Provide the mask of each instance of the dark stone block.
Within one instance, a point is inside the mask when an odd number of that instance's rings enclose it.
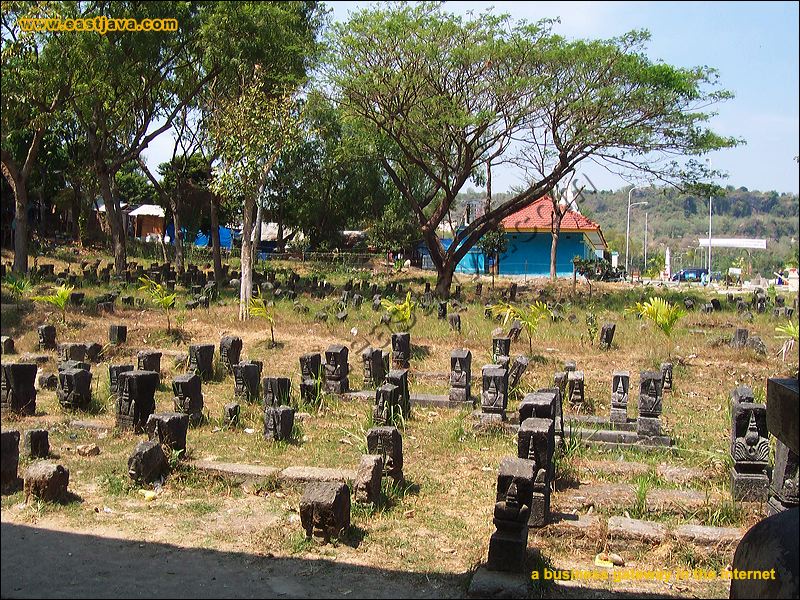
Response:
[[[234,377],[234,397],[249,402],[257,402],[260,396],[260,380],[261,368],[259,364],[251,361],[244,361],[234,365],[233,369]]]
[[[264,396],[264,406],[289,406],[291,398],[291,379],[284,377],[267,377],[262,380],[262,385]]]
[[[294,424],[295,409],[288,406],[266,406],[264,414],[264,435],[265,439],[279,441],[291,440],[292,432]]]
[[[138,443],[128,461],[128,474],[132,480],[142,483],[150,483],[162,479],[166,474],[168,470],[168,461],[159,442],[150,440],[152,441],[143,441]]]
[[[8,411],[24,415],[35,415],[36,403],[36,396],[35,381],[37,370],[37,364],[22,363],[0,364],[0,373],[2,377],[0,384],[0,412],[4,413]]]
[[[15,490],[19,487],[20,481],[18,476],[20,435],[18,431],[14,430],[3,431],[0,435],[0,486],[2,493],[11,492]]]
[[[121,429],[132,429],[137,433],[144,432],[148,417],[155,411],[155,402],[154,395],[159,383],[159,374],[152,371],[143,371],[137,370],[120,373],[118,377],[118,393],[116,417],[116,425]]]
[[[348,486],[341,482],[313,482],[307,484],[300,502],[300,512],[301,522],[308,538],[313,536],[322,537],[326,542],[332,537],[337,537],[350,527],[350,492]]]
[[[67,361],[71,360],[78,361],[82,361],[86,360],[86,345],[83,343],[63,343],[58,345],[58,356],[61,361]]]
[[[403,459],[402,436],[395,426],[384,426],[371,428],[367,433],[367,449],[369,454],[382,456],[383,461],[384,474],[392,478],[396,481],[403,481]]]
[[[392,358],[393,368],[398,369],[406,369],[410,367],[411,350],[410,337],[410,333],[406,332],[392,333],[391,339],[392,345]]]
[[[228,424],[233,425],[238,424],[240,416],[240,405],[236,402],[225,404],[224,410],[223,417]]]
[[[109,391],[113,394],[118,393],[118,378],[120,373],[126,372],[134,370],[134,365],[109,365]]]
[[[87,410],[91,403],[91,386],[92,376],[89,371],[82,369],[67,369],[59,373],[59,386],[56,393],[59,403],[66,409],[72,409]]]
[[[225,368],[231,373],[233,372],[234,368],[240,361],[241,353],[243,345],[242,339],[237,336],[222,336],[220,343],[220,359]]]
[[[24,446],[26,455],[32,458],[46,458],[49,454],[49,432],[45,429],[34,429],[25,431],[24,442]]]
[[[160,369],[162,353],[157,351],[144,350],[137,353],[137,369],[143,371],[151,371],[156,373],[160,373]]]
[[[600,347],[605,349],[609,349],[612,345],[616,327],[616,323],[611,322],[603,324],[600,333]]]
[[[9,336],[2,336],[0,339],[0,345],[1,349],[0,353],[3,355],[14,354],[15,350],[14,339]]]
[[[175,412],[188,415],[190,424],[196,425],[202,422],[203,416],[202,412],[204,407],[204,398],[202,393],[201,380],[199,376],[193,373],[177,375],[172,382],[172,387],[174,396],[173,403]]]
[[[51,462],[37,462],[27,468],[24,475],[24,487],[26,504],[33,499],[39,499],[46,502],[56,503],[65,501],[68,496],[69,470],[62,466]]]
[[[101,355],[103,351],[103,346],[95,341],[91,343],[86,343],[86,359],[90,361],[97,362]]]
[[[188,414],[173,412],[155,413],[150,415],[146,424],[146,431],[150,440],[156,440],[163,446],[172,451],[186,451],[186,440],[189,423],[189,418]]]
[[[208,380],[212,378],[214,374],[214,364],[213,366],[215,347],[213,344],[202,344],[198,345],[189,345],[189,357],[188,370],[196,372],[200,375],[203,380]]]
[[[125,343],[127,340],[127,327],[124,325],[109,325],[109,342],[113,345],[117,345]]]

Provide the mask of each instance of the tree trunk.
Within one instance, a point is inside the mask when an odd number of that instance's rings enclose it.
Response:
[[[552,218],[552,224],[551,231],[552,239],[551,246],[550,269],[550,278],[554,283],[557,279],[557,250],[561,221],[563,217],[557,205],[554,205],[554,210]]]
[[[184,271],[184,243],[181,225],[180,214],[181,204],[177,197],[172,206],[173,215],[174,235],[175,259],[176,271],[181,275]]]
[[[435,288],[435,292],[438,297],[445,299],[449,297],[449,292],[457,263],[452,260],[443,263],[442,267],[437,269],[437,279]]]
[[[14,255],[13,272],[21,274],[25,274],[28,270],[28,203],[26,181],[17,181],[15,187],[15,199],[16,223],[14,237]]]
[[[217,289],[222,289],[223,283],[223,275],[221,257],[218,211],[219,203],[219,199],[216,194],[210,192],[210,204],[211,234],[212,250],[214,269],[214,276]]]
[[[241,261],[241,274],[240,297],[239,320],[247,320],[249,317],[249,304],[252,297],[252,283],[253,279],[252,258],[252,242],[253,218],[252,214],[255,202],[255,198],[247,198],[245,202],[243,214]]]
[[[82,242],[80,232],[80,208],[81,204],[80,187],[81,186],[73,184],[73,195],[71,209],[72,230],[73,238],[76,244],[82,245]]]
[[[257,207],[255,225],[252,234],[252,239],[254,246],[253,253],[253,259],[252,261],[254,270],[257,264],[260,250],[261,234],[263,215],[263,209],[260,202]]]
[[[126,229],[123,219],[123,214],[121,210],[114,202],[111,187],[111,176],[103,165],[98,165],[97,170],[98,180],[102,196],[105,204],[107,220],[111,234],[114,256],[115,270],[115,274],[120,277],[124,275],[127,267],[126,242]]]
[[[276,219],[277,225],[277,246],[276,248],[277,252],[282,253],[285,251],[285,246],[284,231],[282,213],[279,206],[277,211],[277,215]]]

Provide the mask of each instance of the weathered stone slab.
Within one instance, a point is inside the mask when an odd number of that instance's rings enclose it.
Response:
[[[186,440],[189,423],[189,414],[173,412],[166,413],[155,413],[150,415],[146,424],[146,431],[150,440],[156,440],[166,448],[172,451],[180,451],[185,452],[186,448]]]
[[[736,544],[740,541],[744,534],[744,530],[737,528],[715,527],[698,525],[687,524],[676,527],[672,532],[676,539],[698,545],[715,547]]]
[[[49,454],[49,432],[45,429],[34,429],[25,431],[24,442],[24,446],[25,454],[31,458],[46,458]]]
[[[663,524],[617,516],[613,516],[608,519],[607,527],[608,529],[608,535],[611,540],[624,540],[655,544],[663,542],[666,538],[667,534],[667,529]]]
[[[468,590],[468,597],[475,598],[528,598],[530,591],[530,576],[525,574],[490,570],[487,566],[482,566],[477,569],[472,578]]]
[[[20,481],[18,476],[20,435],[18,431],[14,430],[3,431],[0,437],[1,441],[0,456],[0,487],[3,493],[14,491],[19,487]]]
[[[219,476],[235,483],[256,482],[265,481],[277,478],[281,471],[280,469],[273,467],[258,465],[253,465],[202,460],[194,460],[186,462],[188,466],[210,475]]]
[[[364,503],[373,503],[377,504],[380,500],[381,492],[381,484],[383,469],[383,460],[382,456],[374,455],[362,455],[356,474],[354,485],[355,497],[356,501]]]

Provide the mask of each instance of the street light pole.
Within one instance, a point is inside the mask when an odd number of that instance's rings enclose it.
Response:
[[[636,189],[638,189],[637,186],[632,186],[629,191],[628,198],[627,218],[626,233],[625,265],[626,279],[628,274],[629,266],[629,240],[630,220],[631,202],[632,192]]]
[[[645,220],[644,243],[644,261],[643,272],[647,272],[647,248],[648,226],[648,211],[645,214]]]
[[[712,232],[712,198],[713,197],[709,196],[709,237],[708,241],[709,245],[708,250],[708,268],[709,282],[711,281],[712,267],[712,246],[711,242]]]

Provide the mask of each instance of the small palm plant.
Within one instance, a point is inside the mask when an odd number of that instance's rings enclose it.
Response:
[[[492,306],[490,309],[494,317],[503,316],[503,326],[510,320],[514,319],[518,320],[526,331],[529,341],[529,353],[532,354],[532,338],[538,328],[539,323],[542,319],[551,315],[551,312],[544,302],[538,301],[525,307],[516,307],[508,303],[501,302]]]
[[[66,308],[69,303],[71,294],[75,287],[73,286],[60,285],[53,294],[32,297],[32,300],[49,304],[61,310],[62,316],[62,323],[66,324]]]
[[[9,273],[3,278],[3,283],[6,285],[9,292],[16,300],[19,300],[29,293],[32,288],[32,282],[26,277],[17,275],[13,273]]]
[[[276,346],[274,335],[274,316],[273,311],[258,291],[255,296],[251,298],[249,306],[249,312],[251,316],[264,318],[268,323],[270,327],[271,339],[271,348]]]
[[[142,284],[138,290],[147,292],[150,296],[153,303],[164,311],[167,319],[167,334],[171,333],[171,325],[170,312],[175,306],[177,295],[176,293],[169,293],[165,287],[148,277],[141,277],[140,280]]]
[[[646,318],[652,321],[665,335],[669,339],[679,319],[686,315],[685,311],[676,304],[672,304],[660,297],[651,297],[648,301],[643,303],[639,302],[628,311],[639,314],[642,318]]]
[[[793,321],[787,321],[786,325],[776,327],[775,331],[782,335],[775,336],[779,339],[783,339],[784,341],[783,345],[778,354],[782,356],[782,360],[785,362],[787,353],[789,353],[798,343],[798,339],[800,335],[800,323]]]
[[[397,303],[387,299],[382,299],[381,304],[386,309],[390,316],[392,321],[400,324],[403,330],[407,330],[412,322],[417,303],[411,300],[411,292],[407,292],[405,301],[401,303]]]

